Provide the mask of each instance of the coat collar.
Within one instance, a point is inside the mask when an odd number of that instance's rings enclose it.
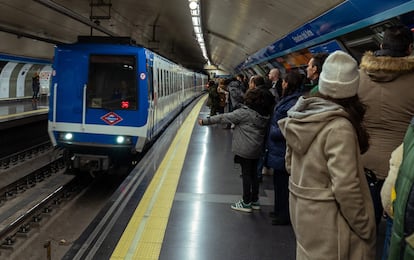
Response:
[[[369,51],[364,54],[361,61],[360,68],[369,71],[377,71],[379,70],[391,72],[397,72],[402,73],[407,72],[414,71],[414,56],[399,57],[383,56],[375,56],[373,52]]]

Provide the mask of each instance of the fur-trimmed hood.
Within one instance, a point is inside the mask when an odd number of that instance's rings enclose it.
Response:
[[[369,51],[364,54],[361,61],[360,68],[365,71],[370,78],[375,81],[386,81],[384,82],[392,81],[396,78],[405,73],[414,72],[414,56],[399,57],[383,56],[375,56],[373,52]]]

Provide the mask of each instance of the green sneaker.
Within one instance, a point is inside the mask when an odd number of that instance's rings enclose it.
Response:
[[[235,210],[246,212],[252,212],[252,208],[251,203],[250,203],[247,204],[243,202],[243,200],[239,200],[239,201],[231,205],[231,208]]]
[[[251,205],[252,209],[255,210],[260,210],[261,208],[259,201],[255,201],[257,202],[252,202]]]

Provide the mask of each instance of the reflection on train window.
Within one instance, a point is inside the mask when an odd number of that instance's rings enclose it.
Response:
[[[137,110],[137,89],[136,72],[137,70],[135,56],[125,56],[119,55],[115,56],[111,55],[90,55],[90,61],[89,76],[87,90],[87,106],[91,108],[101,108],[109,110]]]

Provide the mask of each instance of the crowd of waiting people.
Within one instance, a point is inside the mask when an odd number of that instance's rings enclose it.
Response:
[[[411,54],[413,46],[413,34],[406,26],[393,26],[385,30],[382,43],[378,50],[365,52],[359,65],[355,59],[343,51],[316,54],[309,60],[305,76],[294,69],[283,74],[278,68],[270,69],[267,79],[256,74],[247,82],[241,74],[235,79],[220,79],[218,86],[213,80],[209,84],[209,96],[210,116],[199,120],[199,125],[221,124],[234,128],[232,145],[235,161],[241,165],[243,189],[242,199],[231,205],[231,209],[246,212],[260,209],[259,195],[259,184],[263,167],[273,170],[274,204],[272,225],[292,225],[297,241],[296,259],[375,259],[376,249],[376,235],[381,219],[386,218],[386,231],[382,259],[414,259],[414,123],[414,58]]]

